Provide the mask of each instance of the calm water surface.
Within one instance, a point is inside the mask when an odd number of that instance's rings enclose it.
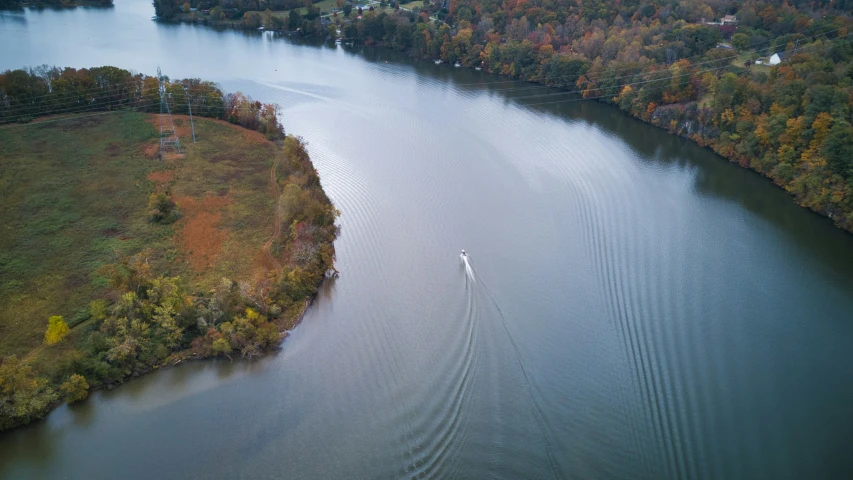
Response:
[[[541,88],[430,62],[416,62],[386,50],[299,45],[265,35],[156,24],[148,0],[118,0],[112,9],[37,10],[0,14],[0,69],[42,64],[82,67],[110,64],[151,74],[160,66],[171,78],[200,77],[281,105],[285,128],[305,138],[328,193],[343,213],[337,249],[342,277],[326,283],[312,309],[279,353],[254,362],[202,362],[160,371],[51,414],[46,421],[0,436],[0,477],[22,478],[851,478],[853,467],[853,238],[798,206],[767,181],[693,145],[594,103],[563,102],[524,107]],[[456,255],[461,247],[470,251],[473,276],[467,276]],[[535,97],[536,104],[566,98]]]

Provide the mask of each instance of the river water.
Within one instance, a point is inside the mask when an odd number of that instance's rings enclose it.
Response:
[[[0,477],[12,478],[850,478],[853,473],[853,238],[800,206],[767,181],[696,146],[595,103],[562,101],[567,96],[521,98],[545,93],[541,88],[450,66],[410,60],[390,50],[296,44],[264,34],[156,24],[147,0],[117,0],[113,9],[32,10],[0,14],[0,69],[42,64],[87,67],[109,64],[151,74],[160,66],[171,78],[200,77],[281,105],[286,130],[304,137],[329,195],[343,213],[337,249],[341,278],[327,282],[304,320],[278,353],[253,362],[202,361],[154,373],[70,407],[61,407],[40,423],[0,436]],[[457,258],[461,247],[470,252],[471,276]]]

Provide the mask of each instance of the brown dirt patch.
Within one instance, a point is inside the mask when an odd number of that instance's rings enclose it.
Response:
[[[182,121],[175,121],[176,134],[179,138],[183,139],[187,139],[191,142],[192,137],[192,133],[189,121],[184,122]]]
[[[204,121],[235,127],[242,131],[243,138],[254,142],[265,143],[269,142],[264,135],[257,131],[245,129],[223,120],[208,117],[204,117]],[[176,128],[176,133],[182,141],[187,138],[192,141],[189,115],[172,114],[173,123]],[[146,120],[159,130],[160,125],[159,120],[159,114],[150,114]]]
[[[200,198],[192,197],[182,197],[184,196],[175,198],[182,210],[187,209],[199,210],[220,209],[230,204],[232,201],[229,197],[215,196],[205,196]]]
[[[151,159],[156,158],[159,152],[159,143],[150,143],[152,144],[142,145],[140,149],[145,157]]]
[[[178,235],[178,243],[187,255],[188,260],[192,269],[198,271],[211,267],[220,254],[227,233],[219,228],[222,216],[222,211],[230,202],[230,197],[220,197],[206,196],[201,198],[185,197],[176,197],[175,200],[184,217],[178,222],[181,226]]]
[[[155,171],[157,172],[152,172],[147,175],[147,179],[153,182],[163,184],[167,183],[173,180],[174,176],[173,171]]]

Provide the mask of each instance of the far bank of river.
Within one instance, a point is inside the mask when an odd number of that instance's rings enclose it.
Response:
[[[846,56],[833,56],[833,65],[820,64],[824,54],[831,49],[845,48],[846,17],[825,18],[839,28],[826,29],[817,22],[808,29],[801,48],[775,45],[776,40],[767,40],[761,49],[704,48],[705,54],[673,61],[643,59],[636,64],[599,64],[601,57],[556,53],[570,47],[565,42],[541,46],[513,40],[504,35],[498,40],[459,22],[452,27],[424,14],[389,7],[368,11],[372,4],[345,18],[336,14],[321,15],[318,7],[308,15],[291,17],[285,12],[248,12],[232,20],[217,9],[218,21],[201,12],[179,14],[172,20],[248,30],[268,30],[277,34],[391,47],[421,58],[501,74],[520,87],[522,81],[559,88],[519,99],[528,106],[594,100],[616,106],[627,114],[690,140],[745,168],[758,172],[792,195],[797,204],[829,218],[840,228],[853,233],[853,180],[848,152],[853,146],[845,141],[853,132],[841,113],[810,100],[824,95],[810,88],[788,99],[783,93],[791,80],[801,86],[811,83],[806,71],[846,68]],[[757,67],[752,60],[765,50],[783,55],[787,61],[773,67]],[[831,81],[816,84],[842,98],[846,95],[845,84]],[[642,50],[654,59],[654,48],[647,44]],[[812,22],[800,11],[798,21]],[[664,28],[666,39],[676,31]],[[633,29],[649,27],[635,22]],[[388,20],[394,25],[385,30]]]
[[[45,421],[0,437],[0,476],[12,478],[121,476],[127,478],[293,477],[298,478],[480,477],[753,478],[851,477],[852,405],[853,255],[849,236],[827,221],[794,205],[782,190],[693,144],[593,101],[525,106],[520,98],[537,92],[481,72],[413,60],[387,49],[295,43],[258,32],[218,31],[152,22],[149,1],[118,0],[114,9],[84,9],[0,14],[1,69],[46,63],[84,67],[108,64],[150,72],[159,67],[172,78],[199,77],[282,106],[281,117],[289,132],[304,137],[326,192],[342,213],[336,248],[341,278],[324,283],[315,302],[278,354],[252,362],[195,362],[151,374],[52,413]],[[468,281],[457,257],[461,247],[470,253],[475,282]]]

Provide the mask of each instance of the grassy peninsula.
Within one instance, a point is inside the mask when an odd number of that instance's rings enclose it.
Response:
[[[291,136],[272,142],[263,134],[218,119],[194,118],[198,144],[191,141],[189,117],[174,116],[183,151],[159,157],[158,115],[130,111],[104,112],[0,126],[0,186],[5,207],[0,210],[0,360],[0,431],[44,416],[57,402],[83,399],[91,388],[118,386],[126,378],[189,358],[251,356],[277,345],[295,324],[327,271],[333,270],[336,211],[322,188],[301,139]]]

